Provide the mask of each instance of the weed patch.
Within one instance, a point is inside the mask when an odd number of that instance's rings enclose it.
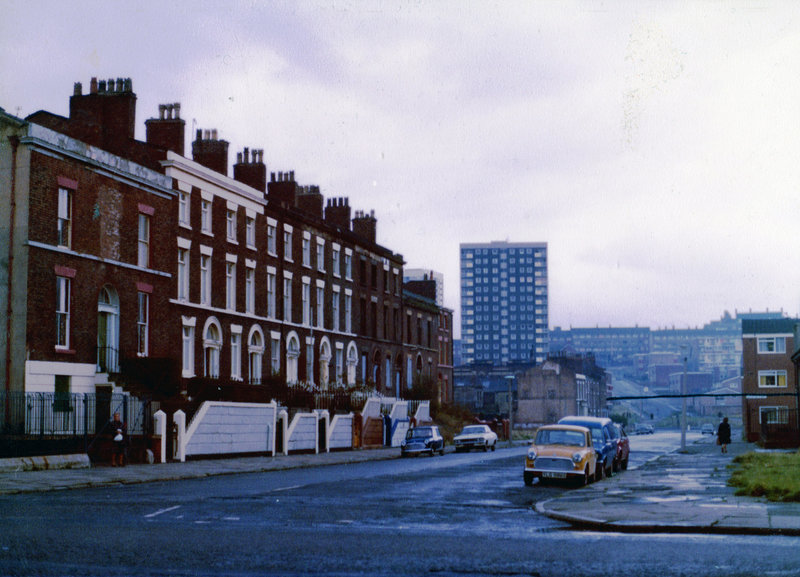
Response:
[[[737,488],[736,495],[763,497],[771,501],[782,502],[800,502],[800,452],[790,453],[759,453],[751,452],[735,458],[730,466],[733,470],[728,484]]]

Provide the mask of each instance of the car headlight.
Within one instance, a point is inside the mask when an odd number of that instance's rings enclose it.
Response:
[[[401,443],[401,447],[405,447],[406,445],[406,440],[402,440]]]
[[[536,456],[536,451],[533,449],[529,449],[527,454],[527,458],[530,460],[535,460],[537,455]]]
[[[581,453],[577,453],[577,451],[572,457],[572,461],[576,464],[580,463],[581,459],[582,461],[582,457]]]

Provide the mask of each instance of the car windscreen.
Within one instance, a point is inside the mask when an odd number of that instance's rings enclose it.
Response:
[[[483,427],[479,426],[471,426],[469,427],[465,427],[461,432],[462,435],[471,435],[482,434],[486,431]]]
[[[432,430],[429,428],[416,428],[408,431],[407,435],[407,439],[418,438],[428,438],[432,436]]]
[[[585,445],[585,435],[579,431],[555,430],[542,430],[537,433],[535,445],[562,445],[580,447]]]

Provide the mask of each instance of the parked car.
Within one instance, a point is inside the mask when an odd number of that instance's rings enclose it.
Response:
[[[453,438],[453,442],[456,452],[467,451],[471,449],[482,449],[484,452],[490,450],[495,451],[498,436],[488,425],[478,425],[468,425],[464,427],[460,433]]]
[[[614,470],[616,471],[627,470],[628,466],[630,451],[630,443],[623,426],[617,423],[613,423],[613,428],[616,435],[615,437],[617,444],[617,452],[616,459],[614,463]]]
[[[709,434],[713,435],[715,434],[715,430],[713,425],[709,423],[706,423],[701,426],[701,434]]]
[[[526,456],[523,477],[525,485],[531,485],[534,478],[547,479],[577,479],[584,485],[594,479],[597,469],[597,454],[594,448],[590,430],[585,427],[569,425],[548,425],[539,428]]]
[[[639,435],[644,434],[654,434],[654,428],[651,424],[641,423],[636,425],[636,427],[634,430],[635,434]]]
[[[591,431],[591,437],[597,456],[595,476],[595,480],[600,480],[613,474],[613,467],[617,452],[617,446],[613,430],[613,424],[610,419],[602,417],[576,416],[568,416],[559,420],[558,424],[567,424],[586,427]]]
[[[423,453],[428,453],[433,457],[437,451],[440,455],[444,455],[445,445],[444,439],[439,431],[438,426],[421,426],[412,428],[407,431],[406,437],[401,443],[401,456],[417,455]]]

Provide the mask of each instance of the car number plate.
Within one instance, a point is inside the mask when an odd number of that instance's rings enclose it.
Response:
[[[566,478],[566,474],[564,473],[548,472],[543,472],[543,477],[546,478],[560,479],[564,479]]]

